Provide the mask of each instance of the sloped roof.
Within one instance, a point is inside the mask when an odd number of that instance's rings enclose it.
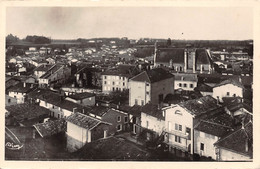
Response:
[[[253,150],[252,146],[253,142],[252,133],[252,122],[249,122],[243,127],[233,132],[229,135],[221,139],[214,144],[215,146],[229,150],[234,151],[238,153],[244,154],[249,156],[252,157],[252,150]],[[246,144],[248,144],[248,151],[246,151]]]
[[[156,52],[155,62],[160,62],[169,63],[171,59],[173,63],[184,63],[184,49],[182,48],[160,48],[162,49],[158,49],[157,54]]]
[[[34,69],[34,71],[46,71],[50,69],[53,65],[43,64],[45,65],[41,65]]]
[[[68,111],[73,111],[74,108],[77,108],[77,111],[82,111],[84,108],[85,112],[88,108],[79,104],[75,103],[74,102],[63,99],[63,95],[62,97],[61,94],[54,92],[50,90],[42,89],[37,90],[33,91],[28,94],[28,98],[38,99],[42,100],[59,107],[63,109],[70,110]]]
[[[223,86],[223,85],[232,84],[236,86],[244,89],[244,87],[242,83],[237,80],[233,78],[232,78],[225,80],[214,86],[216,87]]]
[[[219,137],[222,137],[223,136],[232,130],[230,127],[225,126],[215,123],[214,123],[207,121],[202,120],[195,128],[196,130],[209,134]]]
[[[137,75],[131,79],[133,81],[148,82],[152,83],[167,79],[172,78],[174,78],[174,75],[165,70],[161,68],[155,68],[157,69],[153,69],[151,70],[145,71]]]
[[[165,120],[165,118],[162,114],[162,110],[160,109],[158,109],[158,105],[154,105],[149,103],[147,104],[146,105],[142,107],[142,112],[149,115],[159,119],[161,120]]]
[[[213,92],[213,87],[212,87],[206,84],[202,83],[200,84],[194,89],[195,91],[206,92]]]
[[[32,87],[31,84],[26,84],[25,88],[24,85],[24,83],[20,82],[22,83],[19,83],[7,90],[10,92],[26,93],[28,93],[36,88],[34,87]]]
[[[75,113],[71,115],[65,120],[72,123],[83,128],[91,130],[95,127],[101,123],[107,124],[109,123],[102,122],[102,121],[92,117],[79,113]]]
[[[25,104],[19,104],[8,106],[7,105],[6,110],[10,112],[10,116],[11,115],[18,121],[22,121],[24,120],[38,118],[39,116],[48,115],[49,115],[50,112],[51,111],[43,107],[33,104],[23,103]]]
[[[205,96],[197,99],[195,99],[186,101],[178,104],[180,106],[190,111],[192,115],[200,115],[219,108],[222,107],[217,104],[217,100],[215,99],[211,96]]]
[[[40,123],[33,125],[38,132],[41,136],[41,137],[45,137],[50,136],[57,134],[61,132],[65,132],[66,126],[65,120],[63,119],[60,119],[56,120],[52,120],[44,123]]]
[[[71,98],[75,100],[79,100],[91,97],[95,96],[95,94],[87,92],[82,92],[84,93],[77,93],[67,96],[70,98]]]
[[[197,79],[197,74],[193,74],[181,73],[174,73],[175,79],[175,80],[190,81],[197,82],[198,78]]]
[[[209,56],[207,51],[205,49],[199,48],[197,50],[196,48],[195,55],[197,64],[212,64],[212,62]]]

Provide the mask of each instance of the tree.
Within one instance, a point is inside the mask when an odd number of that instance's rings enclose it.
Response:
[[[168,37],[167,44],[166,43],[167,47],[170,47],[171,45],[171,39],[169,38]]]
[[[9,45],[13,43],[18,41],[20,39],[18,37],[11,34],[10,34],[6,36],[6,45]]]

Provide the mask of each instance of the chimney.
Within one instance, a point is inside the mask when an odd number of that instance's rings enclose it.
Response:
[[[26,82],[24,82],[23,85],[24,89],[26,86]]]
[[[245,147],[245,151],[248,152],[249,147],[248,143],[249,145],[248,140],[248,138],[246,138]]]
[[[163,109],[162,113],[162,116],[165,117],[165,111]]]
[[[191,53],[193,60],[193,73],[197,72],[196,71],[196,63],[195,52],[192,51]]]
[[[187,50],[185,48],[184,53],[184,72],[187,72]]]
[[[73,108],[73,113],[76,113],[77,108],[75,108],[77,107]]]

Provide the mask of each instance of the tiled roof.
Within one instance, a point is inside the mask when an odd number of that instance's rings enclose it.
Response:
[[[215,123],[207,121],[202,120],[195,128],[196,130],[209,134],[219,137],[221,137],[228,133],[229,132],[233,130],[229,127],[225,126]]]
[[[57,120],[53,120],[43,123],[39,123],[34,125],[35,128],[41,136],[41,137],[45,137],[50,136],[57,134],[61,132],[65,132],[66,126],[65,120],[63,119],[59,119]]]
[[[32,119],[37,118],[40,116],[47,115],[49,115],[50,111],[49,110],[45,108],[34,104],[29,104],[25,103],[23,104],[19,104],[8,106],[7,105],[6,110],[10,112],[10,115],[14,117],[16,120],[21,121],[28,119],[28,120]]]
[[[212,87],[206,84],[202,83],[200,84],[194,89],[195,91],[206,92],[213,92],[213,87]]]
[[[142,107],[141,113],[142,112],[149,115],[157,118],[161,120],[165,120],[165,117],[164,117],[161,109],[158,109],[158,105],[148,104],[150,103],[146,104],[146,105]]]
[[[222,125],[222,126],[231,127],[235,127],[235,120],[232,116],[227,113],[224,107],[222,107],[217,110],[219,111],[214,112],[216,113],[204,119],[205,120],[209,122],[210,122]]]
[[[50,69],[53,65],[49,65],[45,64],[46,65],[41,65],[34,69],[34,71],[46,71]]]
[[[161,68],[157,68],[155,69],[150,70],[146,71],[145,71],[137,75],[130,80],[135,81],[148,82],[152,83],[167,79],[171,78],[175,78],[173,77],[175,76],[165,70]]]
[[[253,142],[252,133],[252,122],[249,122],[243,127],[233,132],[229,135],[221,139],[215,143],[215,146],[229,150],[234,151],[238,153],[244,154],[249,156],[252,157],[252,146]],[[248,151],[246,151],[246,144],[248,144]]]
[[[206,50],[204,49],[199,48],[197,49],[196,50],[195,55],[197,64],[210,64],[211,62],[211,60]]]
[[[38,99],[42,100],[59,107],[63,109],[70,110],[68,111],[73,111],[74,108],[77,108],[77,111],[82,111],[84,109],[85,112],[87,109],[87,107],[81,105],[64,99],[60,94],[49,90],[40,89],[29,93],[28,96],[28,98]]]
[[[22,83],[19,83],[7,90],[10,92],[26,93],[28,93],[36,88],[34,87],[32,87],[31,84],[26,84],[25,88],[24,85],[24,83],[20,82]]]
[[[160,62],[169,63],[171,59],[173,63],[184,63],[184,49],[182,48],[161,48],[163,49],[158,49],[157,53],[156,54],[155,62]]]
[[[179,103],[188,100],[185,98],[181,96],[183,95],[177,94],[167,94],[169,95],[165,95],[167,96],[165,97],[163,102],[165,103],[178,104]]]
[[[99,120],[89,116],[79,113],[75,113],[71,115],[65,120],[72,123],[83,128],[91,130],[95,127],[101,123],[103,123],[103,122]]]
[[[179,105],[184,108],[188,110],[194,115],[200,115],[211,111],[217,109],[221,107],[217,104],[217,100],[215,99],[211,96],[206,96],[196,99],[186,101],[178,104]]]
[[[55,65],[46,71],[47,72],[40,77],[41,78],[45,79],[49,77],[58,70],[64,66],[57,64]]]
[[[197,75],[195,74],[187,74],[175,73],[174,76],[175,76],[175,80],[190,81],[197,82],[198,78],[197,80]]]
[[[141,117],[141,112],[142,106],[136,105],[135,105],[131,107],[129,111],[129,115],[130,114],[136,117]]]
[[[82,93],[77,93],[67,96],[70,98],[77,100],[79,100],[91,97],[95,96],[95,94],[86,92]]]
[[[95,115],[102,116],[109,110],[109,107],[99,106],[92,106],[92,108],[91,106],[89,110],[88,108],[88,111],[85,113],[90,113]]]
[[[241,88],[244,88],[243,84],[237,80],[233,78],[229,79],[228,79],[221,82],[214,87],[217,87],[222,86],[228,84],[232,84]]]

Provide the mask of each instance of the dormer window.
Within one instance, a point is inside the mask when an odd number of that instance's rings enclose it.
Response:
[[[176,109],[175,114],[182,115],[182,114],[178,109],[177,111]]]

